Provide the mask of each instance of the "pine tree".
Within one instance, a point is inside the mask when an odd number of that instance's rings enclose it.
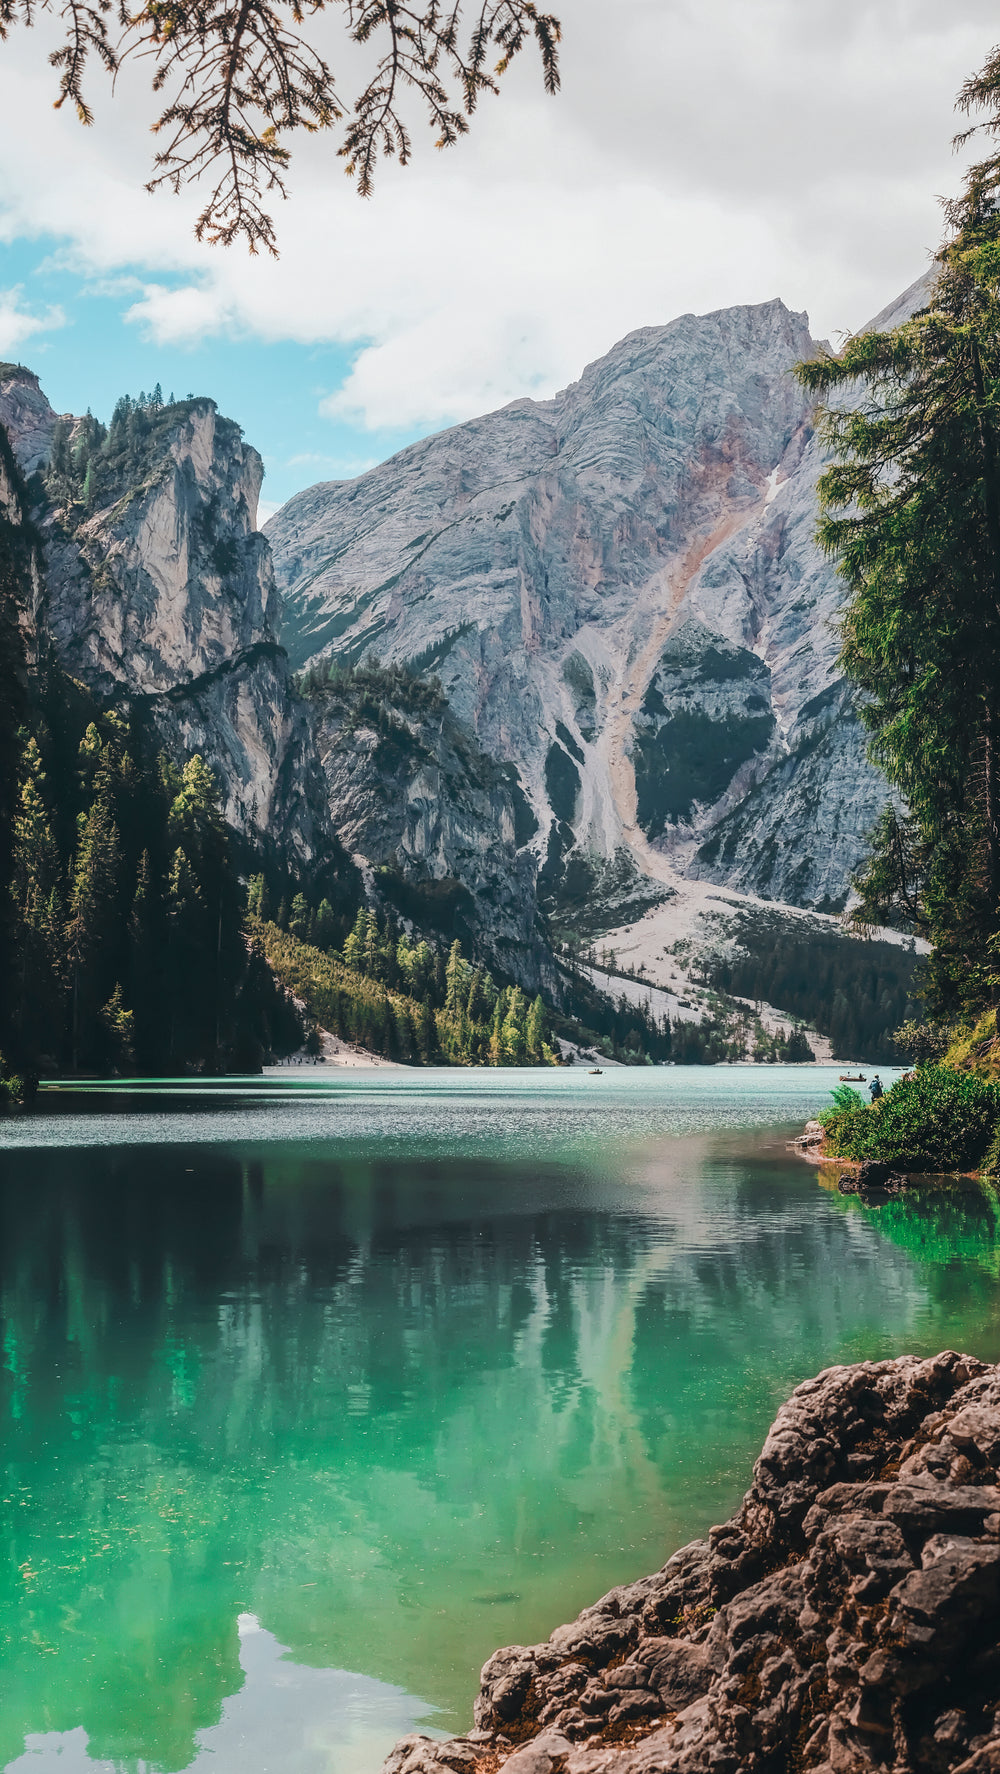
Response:
[[[425,997],[421,1003],[416,1026],[416,1039],[417,1049],[422,1063],[427,1064],[433,1063],[438,1053],[437,1029],[434,1014],[429,999]]]
[[[864,693],[860,713],[874,735],[870,752],[909,807],[908,820],[892,808],[879,824],[873,863],[859,878],[863,916],[878,922],[902,911],[936,945],[929,971],[931,1001],[940,1014],[971,1008],[989,996],[993,976],[986,945],[1000,933],[1000,217],[1000,163],[972,168],[962,197],[947,209],[950,233],[938,256],[938,276],[926,308],[894,330],[853,337],[838,358],[825,354],[798,369],[804,385],[823,396],[844,395],[823,412],[822,432],[838,459],[821,479],[821,542],[836,558],[851,593],[842,618],[841,665]]]
[[[301,941],[307,941],[309,936],[309,925],[310,911],[308,903],[304,894],[300,892],[293,899],[288,927],[291,934],[295,936]]]
[[[134,1012],[125,1008],[120,984],[116,982],[112,996],[100,1011],[100,1018],[110,1042],[113,1062],[118,1070],[131,1071],[134,1065]]]
[[[374,980],[381,979],[381,943],[377,915],[373,911],[368,913],[366,921],[361,962],[361,967],[365,977]]]
[[[92,1020],[103,997],[102,965],[109,950],[118,885],[119,837],[106,788],[101,790],[81,820],[79,841],[73,868],[69,913],[66,929],[66,954],[71,978],[72,1006],[71,1055],[74,1070],[93,1039]]]
[[[463,959],[461,942],[457,939],[451,945],[445,971],[445,988],[444,1007],[446,1015],[450,1018],[456,1019],[467,1001],[470,969]]]
[[[488,1050],[489,1061],[494,1066],[502,1064],[504,1058],[503,1029],[506,1006],[506,995],[502,990],[498,995],[494,1007],[490,1031]]]
[[[536,996],[528,1013],[525,1026],[525,1045],[528,1058],[533,1063],[541,1063],[546,1056],[547,1038],[548,1034],[547,1019],[544,1003],[540,996]]]
[[[313,941],[319,948],[328,949],[335,944],[337,933],[337,919],[329,900],[325,897],[320,900],[316,911]]]
[[[263,920],[266,916],[266,886],[263,874],[257,874],[250,877],[247,889],[247,906],[248,914],[251,918]]]
[[[344,963],[353,971],[359,972],[363,971],[368,925],[368,917],[366,909],[360,908],[353,927],[344,944]]]
[[[504,1063],[515,1065],[523,1064],[526,1056],[525,1043],[525,1023],[526,1001],[523,993],[519,987],[513,987],[510,992],[507,1010],[503,1020],[501,1035],[502,1052]]]
[[[45,797],[46,775],[37,741],[33,737],[28,740],[23,757],[20,803],[14,825],[14,893],[25,919],[36,926],[43,920],[51,893],[60,876],[59,858]]]

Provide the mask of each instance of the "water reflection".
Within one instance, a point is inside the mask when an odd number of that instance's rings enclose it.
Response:
[[[241,1615],[235,1625],[244,1684],[238,1693],[224,1702],[219,1723],[196,1732],[192,1771],[232,1774],[312,1774],[319,1767],[331,1774],[364,1774],[381,1761],[398,1738],[412,1727],[415,1713],[427,1712],[411,1697],[363,1676],[336,1670],[313,1670],[292,1663],[285,1650],[253,1615]],[[123,1761],[94,1758],[86,1729],[30,1734],[23,1754],[8,1765],[8,1774],[116,1774]],[[433,1719],[421,1719],[424,1728],[433,1727]]]
[[[212,1750],[219,1773],[257,1766],[238,1752],[240,1730],[277,1747],[259,1767],[305,1774],[376,1767],[382,1746],[365,1733],[381,1717],[390,1740],[437,1706],[442,1727],[465,1725],[479,1665],[497,1643],[538,1638],[612,1583],[647,1570],[735,1503],[775,1403],[797,1379],[831,1361],[951,1343],[998,1355],[995,1220],[898,1203],[954,1261],[925,1261],[917,1233],[823,1193],[806,1165],[742,1138],[665,1141],[593,1159],[334,1158],[300,1144],[33,1149],[7,1153],[0,1190],[3,1466],[7,1558],[0,1597],[0,1763],[41,1774],[82,1765],[182,1770]],[[302,1721],[302,1744],[281,1726],[284,1706]],[[238,1636],[241,1615],[262,1629]]]

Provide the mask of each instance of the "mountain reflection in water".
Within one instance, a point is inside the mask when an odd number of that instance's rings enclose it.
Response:
[[[8,1554],[0,1592],[0,1765],[35,1774],[91,1768],[180,1770],[209,1759],[219,1774],[369,1774],[394,1738],[420,1721],[445,1729],[467,1726],[479,1665],[497,1644],[538,1639],[611,1585],[653,1568],[736,1503],[775,1405],[795,1382],[829,1362],[955,1345],[998,1356],[997,1220],[981,1196],[956,1193],[875,1212],[818,1189],[814,1172],[772,1141],[745,1134],[654,1141],[536,1160],[399,1153],[375,1160],[292,1142],[26,1148],[5,1153],[0,1195],[2,1482]]]

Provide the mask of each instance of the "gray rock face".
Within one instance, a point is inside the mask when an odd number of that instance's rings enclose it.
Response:
[[[757,1774],[792,1767],[821,1774],[870,1774],[886,1768],[976,1774],[1000,1767],[1000,1713],[996,1675],[1000,1660],[1000,1369],[950,1352],[924,1362],[913,1357],[830,1369],[799,1387],[778,1414],[755,1468],[752,1486],[733,1520],[674,1555],[657,1575],[611,1592],[542,1645],[499,1650],[483,1670],[474,1732],[442,1743],[415,1735],[403,1740],[386,1761],[386,1774],[430,1774],[448,1768],[474,1774],[510,1765],[525,1774]]]
[[[325,787],[325,797],[341,841],[363,868],[374,872],[374,884],[381,896],[422,927],[460,936],[502,972],[532,986],[555,983],[555,968],[537,927],[534,870],[530,857],[516,849],[528,808],[515,781],[483,753],[433,686],[388,674],[363,674],[322,691],[313,702],[313,729]]]
[[[292,499],[266,526],[286,603],[285,638],[299,663],[322,653],[350,661],[368,651],[439,675],[452,706],[490,755],[516,765],[540,824],[534,846],[556,891],[582,865],[594,880],[625,845],[648,874],[658,853],[676,869],[804,905],[841,899],[887,790],[867,761],[850,702],[834,677],[839,582],[815,546],[816,480],[822,464],[806,400],[789,370],[816,349],[805,320],[775,300],[632,333],[551,402],[523,401],[413,446],[354,482],[321,484]]]
[[[254,845],[264,844],[291,868],[319,872],[341,866],[345,848],[356,855],[374,890],[388,889],[430,927],[454,916],[467,941],[529,989],[552,977],[551,959],[537,929],[533,858],[517,852],[533,825],[516,777],[484,757],[473,735],[432,695],[424,708],[374,710],[382,726],[369,724],[361,686],[304,700],[294,693],[286,654],[277,639],[280,608],[268,544],[255,528],[262,460],[210,400],[191,400],[162,411],[143,456],[90,514],[38,508],[45,563],[24,618],[33,635],[52,645],[61,666],[107,701],[146,709],[165,748],[179,758],[199,751],[217,775],[228,823]],[[46,462],[57,422],[34,376],[8,366],[0,372],[0,417],[26,469]]]
[[[37,650],[37,616],[44,594],[44,583],[42,559],[30,518],[22,471],[7,435],[0,426],[0,521],[4,534],[0,546],[4,553],[2,582],[3,618],[19,628],[24,659],[34,664]]]
[[[41,389],[38,377],[24,366],[0,363],[0,400],[2,404],[2,421],[23,474],[30,475],[48,459],[57,417]]]
[[[265,831],[301,861],[312,859],[323,831],[294,785],[304,772],[304,729],[289,692],[287,665],[277,641],[278,598],[267,545],[254,526],[263,465],[232,422],[222,419],[210,400],[194,400],[170,409],[170,421],[130,481],[83,521],[49,509],[37,514],[46,565],[33,623],[54,647],[61,666],[104,699],[146,705],[168,750],[179,756],[199,750],[212,767],[222,789],[226,819],[236,830],[251,837]],[[0,416],[25,472],[46,461],[56,422],[34,375],[0,371]]]

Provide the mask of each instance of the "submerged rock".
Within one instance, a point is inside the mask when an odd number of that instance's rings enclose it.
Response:
[[[741,1508],[729,1522],[679,1552],[655,1575],[615,1590],[537,1647],[499,1650],[484,1668],[472,1733],[439,1743],[417,1734],[403,1739],[386,1761],[385,1774],[491,1774],[502,1765],[522,1774],[761,1774],[793,1768],[824,1774],[867,1774],[867,1770],[977,1774],[1000,1767],[1000,1368],[948,1351],[942,1355],[831,1368],[796,1389],[772,1425]]]

